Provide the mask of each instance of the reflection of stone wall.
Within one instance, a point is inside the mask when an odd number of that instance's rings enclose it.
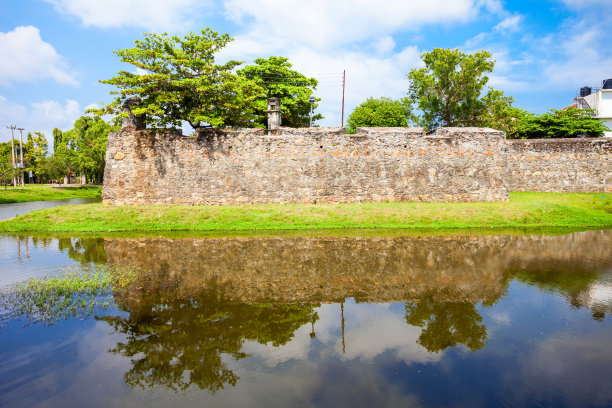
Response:
[[[507,186],[510,191],[539,191],[562,192],[612,192],[612,139],[554,139],[532,140],[508,140],[508,163]]]
[[[447,128],[428,136],[420,128],[364,128],[354,135],[346,135],[341,128],[301,129],[281,128],[276,135],[264,135],[263,130],[221,131],[200,132],[198,137],[185,137],[178,134],[156,134],[152,131],[125,130],[109,134],[104,180],[103,203],[116,205],[159,204],[215,204],[316,202],[407,201],[508,201],[508,193],[503,183],[506,161],[506,145],[503,132],[478,128]]]
[[[604,267],[612,268],[612,231],[594,231],[558,236],[502,236],[355,238],[295,238],[133,239],[104,239],[109,264],[136,266],[148,271],[153,283],[176,282],[182,293],[195,293],[203,287],[215,287],[231,300],[246,302],[274,301],[290,303],[294,302],[335,301],[354,296],[359,301],[403,301],[416,299],[432,291],[440,297],[455,301],[494,301],[503,293],[506,270],[541,268],[578,271]]]

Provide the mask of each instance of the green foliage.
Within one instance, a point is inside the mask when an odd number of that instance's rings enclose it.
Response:
[[[39,161],[36,171],[36,174],[42,178],[48,180],[55,180],[59,183],[62,178],[69,174],[69,160],[66,153],[58,152],[57,150],[52,156],[44,158]]]
[[[63,135],[61,130],[57,128],[54,128],[53,131],[54,150],[54,152],[61,143],[62,145],[62,141]]]
[[[0,156],[0,181],[6,190],[6,185],[11,183],[14,177],[18,175],[20,171],[19,169],[13,167],[12,162],[10,158],[5,156]]]
[[[135,280],[136,275],[133,270],[122,268],[109,269],[97,268],[92,270],[88,269],[70,270],[54,275],[37,278],[31,278],[26,281],[17,283],[0,293],[0,306],[7,312],[2,319],[24,319],[29,324],[40,324],[51,325],[59,321],[75,317],[86,317],[96,314],[112,297],[113,290],[122,290]]]
[[[487,74],[493,71],[494,63],[489,52],[483,51],[472,54],[466,54],[457,49],[446,49],[436,48],[430,52],[426,52],[421,57],[426,67],[412,69],[407,76],[410,82],[408,94],[411,101],[422,113],[419,119],[419,123],[429,129],[444,126],[457,126],[461,127],[490,125],[495,125],[497,121],[504,123],[504,119],[497,119],[500,114],[502,118],[507,116],[506,110],[510,107],[513,101],[512,97],[505,97],[502,92],[488,88],[487,93],[483,95],[488,79]]]
[[[36,173],[37,168],[39,163],[47,157],[48,151],[48,142],[46,136],[41,132],[34,132],[34,135],[28,132],[27,138],[27,142],[24,150],[25,160],[28,164],[28,169],[32,170]]]
[[[113,126],[98,117],[83,116],[76,120],[72,129],[64,133],[62,137],[62,145],[64,149],[60,147],[57,151],[57,154],[63,155],[68,161],[69,166],[72,171],[77,173],[84,174],[91,180],[95,182],[101,182],[103,177],[105,162],[107,139],[110,132],[118,130],[118,126]]]
[[[369,98],[353,110],[347,121],[347,133],[355,133],[356,127],[408,127],[413,120],[410,104],[407,98],[400,100],[395,100],[383,97],[379,99]]]
[[[541,115],[526,114],[516,123],[514,132],[508,133],[508,138],[523,139],[550,138],[602,137],[607,128],[601,121],[594,118],[594,111],[589,109],[569,108],[565,110],[551,110]]]
[[[236,126],[248,126],[254,118],[252,111],[252,101],[262,94],[262,89],[254,82],[242,76],[236,75],[233,71],[241,62],[231,60],[223,64],[215,64],[215,55],[233,39],[227,34],[220,35],[207,27],[200,35],[189,33],[183,39],[165,34],[145,33],[143,40],[136,40],[134,48],[115,51],[122,61],[133,65],[139,72],[120,71],[116,77],[100,82],[116,86],[120,89],[110,93],[119,95],[113,103],[99,110],[91,110],[97,114],[116,114],[120,112],[122,100],[129,97],[136,96],[140,99],[139,104],[131,110],[136,115],[146,114],[146,122],[153,127],[180,127],[182,121],[186,121],[195,129],[206,126],[223,127],[229,124]]]
[[[311,110],[316,109],[317,104],[312,105],[308,100],[319,83],[316,79],[307,77],[297,71],[289,69],[293,66],[287,58],[272,56],[266,59],[262,58],[255,59],[254,65],[249,65],[238,71],[239,75],[254,81],[263,88],[265,93],[254,100],[253,104],[256,117],[254,124],[259,127],[267,127],[267,98],[276,97],[281,98],[282,125],[290,127],[309,127]],[[322,114],[313,114],[312,121],[323,119]]]

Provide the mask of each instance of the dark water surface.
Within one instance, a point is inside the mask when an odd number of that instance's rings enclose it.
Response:
[[[348,237],[120,238],[59,238],[0,235],[0,287],[67,268],[103,265],[140,271],[139,286],[114,291],[115,304],[91,317],[79,317],[43,325],[23,319],[4,320],[0,333],[0,407],[102,406],[328,407],[332,406],[367,407],[612,406],[612,230],[553,235],[507,236]]]
[[[74,199],[68,199],[26,202],[16,203],[0,204],[0,220],[4,220],[36,210],[50,208],[60,206],[92,203],[101,202],[101,198],[76,198]]]

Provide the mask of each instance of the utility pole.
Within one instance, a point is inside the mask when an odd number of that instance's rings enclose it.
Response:
[[[343,127],[344,113],[344,108],[345,90],[345,86],[346,80],[345,82],[346,76],[346,70],[344,70],[343,73],[343,83],[342,102],[342,120],[341,127]]]
[[[12,161],[12,167],[15,168],[15,159],[14,140],[14,133],[13,133],[16,128],[15,124],[11,126],[5,126],[9,129],[11,129],[11,141]],[[13,184],[15,188],[17,184],[16,182],[16,178],[14,177],[13,177]]]
[[[21,172],[20,171],[21,184],[23,188],[25,186],[24,179],[25,181],[24,172],[23,151],[23,140],[22,133],[24,129],[25,128],[18,128],[17,130],[21,131],[20,132],[20,166]]]

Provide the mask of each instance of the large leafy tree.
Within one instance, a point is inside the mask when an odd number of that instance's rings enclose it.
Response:
[[[253,65],[249,65],[238,71],[238,73],[248,79],[253,80],[264,89],[264,94],[254,100],[254,110],[256,115],[255,126],[267,127],[267,98],[278,96],[281,100],[282,125],[290,127],[304,127],[309,126],[312,112],[317,106],[316,102],[321,100],[316,98],[314,105],[309,102],[310,97],[316,89],[318,82],[315,78],[308,78],[297,71],[291,69],[292,65],[285,57],[272,56],[266,59],[262,58],[255,59]],[[313,123],[317,120],[323,119],[322,114],[313,114],[312,119]]]
[[[587,109],[568,108],[564,110],[553,110],[539,115],[529,114],[527,113],[514,123],[514,131],[508,134],[509,138],[523,139],[546,138],[565,138],[588,137],[602,137],[607,128],[602,122],[594,118],[594,111]]]
[[[136,72],[120,71],[116,77],[100,82],[116,86],[120,89],[110,93],[119,95],[114,102],[102,109],[93,111],[98,114],[108,113],[115,114],[121,111],[122,100],[134,96],[140,99],[138,105],[131,111],[136,115],[146,114],[146,122],[153,127],[179,127],[185,120],[195,129],[203,127],[223,127],[229,124],[237,126],[248,126],[254,118],[252,101],[261,94],[262,90],[255,82],[235,73],[234,69],[242,63],[231,60],[222,64],[215,63],[215,55],[233,39],[227,34],[220,35],[207,27],[200,35],[189,33],[183,38],[166,34],[144,33],[144,40],[135,40],[135,47],[115,51],[122,61],[131,64],[136,68]]]
[[[58,155],[64,155],[69,163],[69,166],[72,171],[86,175],[88,179],[97,182],[101,182],[103,175],[105,164],[105,155],[108,136],[109,132],[118,130],[118,127],[111,125],[99,117],[83,116],[76,120],[72,129],[63,133],[62,139],[62,143],[56,153]]]
[[[448,49],[436,48],[432,51],[424,53],[421,57],[426,67],[421,68],[415,68],[407,75],[410,83],[408,94],[409,98],[422,113],[418,120],[420,124],[430,129],[442,126],[482,126],[495,121],[495,115],[506,115],[514,99],[505,96],[500,92],[486,86],[488,82],[488,73],[492,72],[494,63],[489,52],[483,51],[472,54],[466,54],[457,49]]]
[[[405,98],[401,100],[395,100],[385,97],[377,99],[369,98],[353,110],[347,121],[347,127],[348,133],[355,133],[356,127],[407,127],[412,121],[413,116],[411,112],[409,101]]]

